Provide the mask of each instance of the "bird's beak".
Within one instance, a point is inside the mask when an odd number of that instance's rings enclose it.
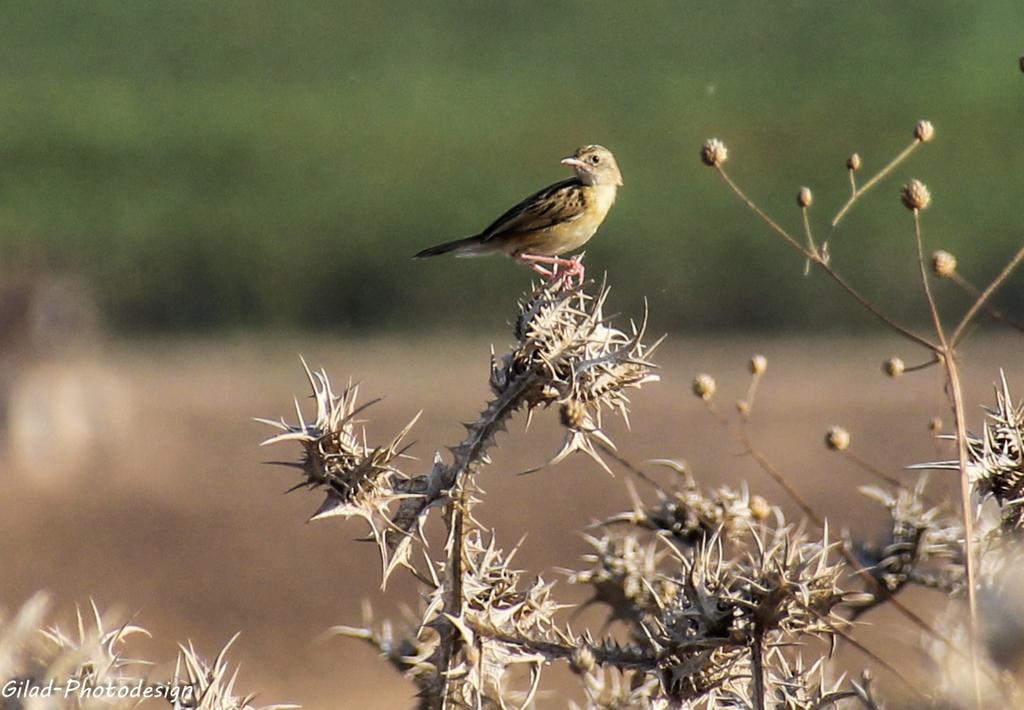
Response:
[[[562,159],[561,164],[569,166],[576,168],[582,168],[586,167],[586,163],[578,159],[573,156],[569,156]]]

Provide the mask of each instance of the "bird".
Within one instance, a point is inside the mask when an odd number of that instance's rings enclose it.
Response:
[[[450,253],[458,257],[478,256],[499,252],[504,253],[529,266],[538,273],[550,279],[556,275],[556,267],[563,267],[568,278],[577,277],[581,284],[585,273],[580,257],[562,258],[563,254],[575,251],[589,241],[601,225],[615,201],[618,189],[623,183],[621,174],[612,152],[603,146],[592,144],[581,147],[560,162],[574,170],[574,177],[557,182],[533,194],[505,212],[479,233],[424,249],[413,257],[419,259]]]

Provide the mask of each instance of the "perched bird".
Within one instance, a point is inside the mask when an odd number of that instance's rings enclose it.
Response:
[[[587,242],[599,228],[615,200],[618,187],[622,185],[622,178],[614,157],[609,150],[599,145],[588,145],[580,148],[560,162],[573,168],[576,176],[553,184],[527,198],[507,211],[478,234],[434,246],[417,253],[414,258],[424,258],[449,253],[462,257],[502,252],[528,265],[539,274],[549,277],[555,273],[542,265],[565,267],[567,274],[583,280],[584,268],[578,258],[564,259],[561,255],[574,251]]]

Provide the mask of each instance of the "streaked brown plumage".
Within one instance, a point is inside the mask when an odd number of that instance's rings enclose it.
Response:
[[[574,251],[587,242],[599,228],[615,200],[618,187],[622,185],[622,178],[612,152],[599,145],[587,145],[560,161],[574,168],[576,176],[553,184],[532,195],[507,211],[478,234],[438,245],[419,252],[414,258],[423,258],[449,253],[459,256],[473,256],[502,252],[527,264],[540,273],[551,275],[541,264],[564,266],[572,274],[582,278],[583,268],[578,260],[559,258],[563,254]]]

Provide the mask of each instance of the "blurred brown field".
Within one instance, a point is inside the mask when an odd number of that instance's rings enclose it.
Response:
[[[240,689],[258,691],[262,703],[291,701],[313,709],[409,707],[414,690],[362,643],[324,635],[332,624],[361,624],[363,599],[376,600],[378,614],[401,617],[394,600],[417,603],[409,576],[393,576],[386,602],[379,591],[379,564],[374,546],[352,541],[365,531],[360,521],[305,522],[321,500],[317,493],[280,494],[299,479],[291,470],[260,465],[265,460],[293,459],[298,447],[258,448],[270,429],[251,420],[257,416],[294,418],[292,396],[309,406],[299,353],[314,367],[324,367],[339,388],[350,378],[361,382],[363,399],[385,397],[367,413],[370,441],[387,439],[421,409],[409,471],[428,465],[435,451],[457,442],[486,399],[489,342],[500,351],[510,336],[499,332],[491,340],[455,334],[370,340],[326,340],[292,337],[117,342],[56,360],[9,363],[0,504],[0,608],[12,611],[39,589],[53,595],[57,618],[68,624],[76,604],[96,603],[151,630],[154,638],[129,645],[129,656],[173,660],[177,643],[191,640],[210,658],[237,631],[242,633],[230,657],[241,664]],[[729,415],[748,387],[747,360],[755,351],[768,356],[768,373],[758,392],[750,432],[756,444],[832,523],[870,537],[880,532],[881,512],[857,494],[856,486],[874,482],[867,474],[823,446],[823,433],[833,423],[850,430],[857,455],[896,476],[913,480],[903,466],[949,455],[928,433],[928,419],[941,415],[949,426],[937,367],[893,380],[881,374],[882,359],[898,353],[911,365],[917,361],[899,340],[843,336],[704,338],[672,336],[654,356],[664,378],[634,395],[630,430],[614,420],[607,427],[625,457],[639,464],[651,458],[684,458],[702,485],[743,484],[798,517],[779,489],[749,459],[737,456],[738,446],[688,390],[695,373],[710,372],[718,379],[717,406]],[[540,412],[527,433],[520,416],[478,479],[487,496],[478,516],[495,529],[506,550],[524,538],[516,560],[519,567],[557,579],[557,567],[575,565],[586,547],[577,532],[597,519],[629,507],[624,470],[611,477],[583,456],[530,476],[515,476],[556,452],[561,437],[555,412]],[[1001,366],[1017,392],[1024,381],[1024,349],[1019,338],[992,335],[973,339],[963,348],[970,423],[978,425]],[[885,622],[864,636],[901,665],[924,667],[916,632],[883,611],[868,620]],[[572,603],[584,601],[583,591],[559,582],[555,595]],[[937,475],[932,493],[952,498],[954,483]],[[603,612],[593,608],[579,620],[599,629]],[[853,668],[871,664],[847,649],[840,654]],[[923,609],[937,598],[921,592],[912,601]],[[565,707],[565,699],[548,696],[541,706]],[[668,484],[675,475],[645,467]]]

